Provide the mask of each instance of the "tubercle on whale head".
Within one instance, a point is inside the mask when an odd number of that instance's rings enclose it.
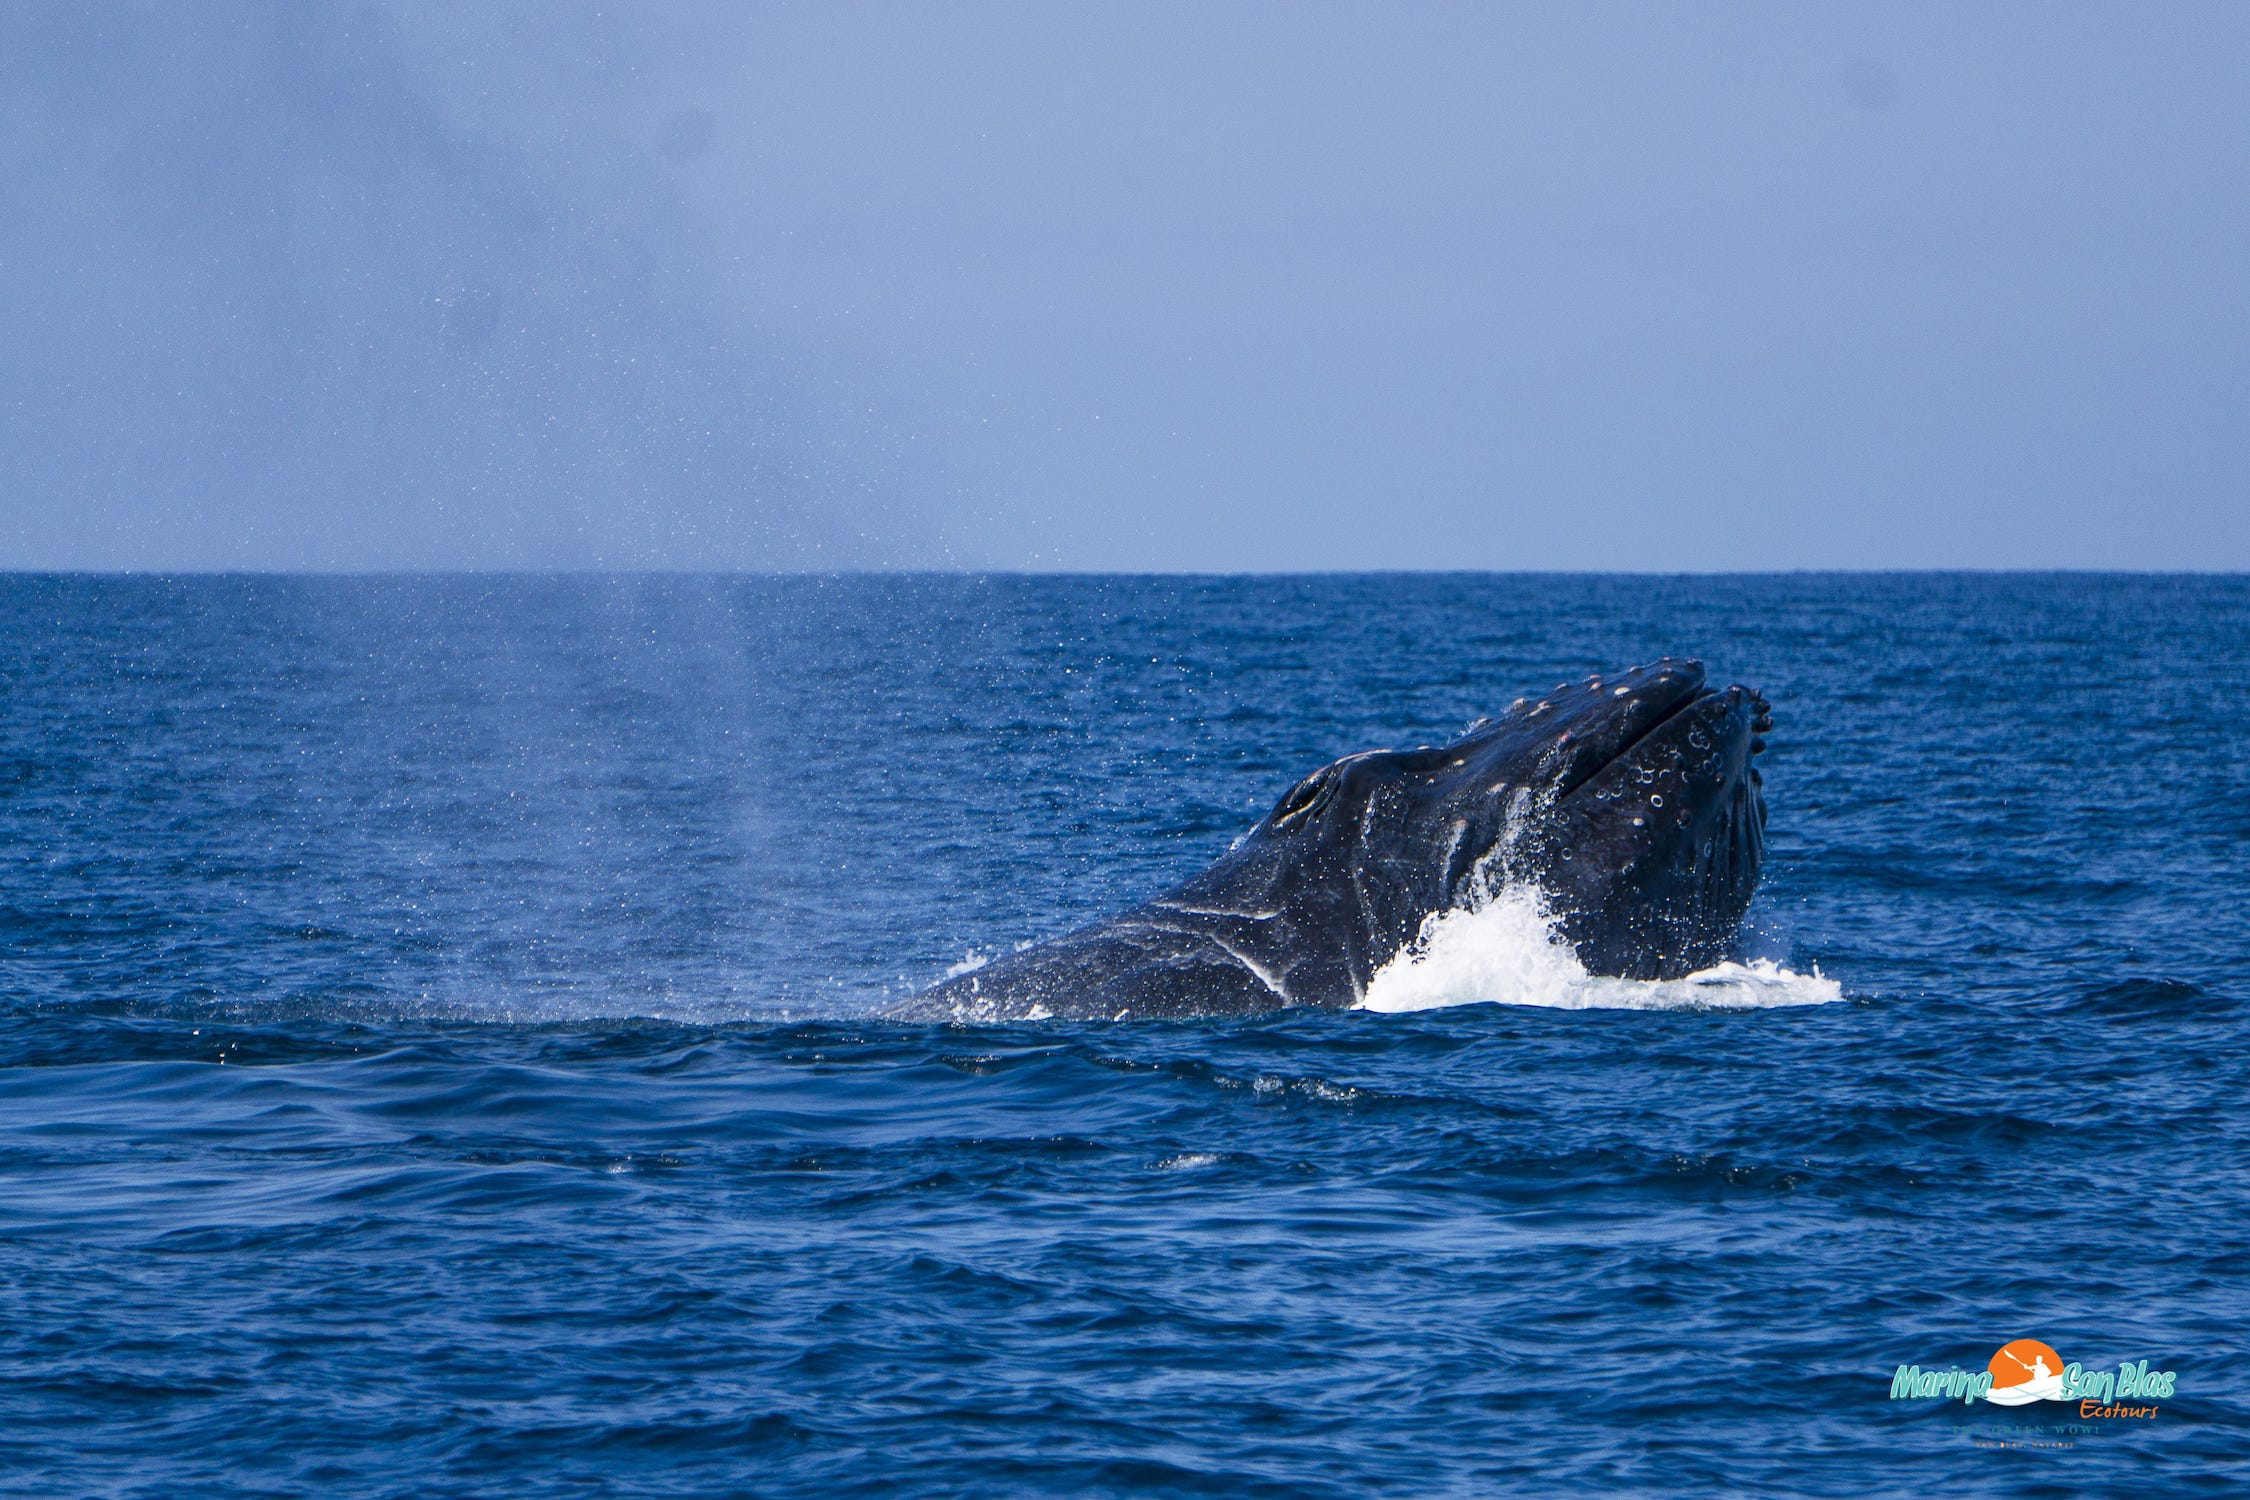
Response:
[[[1342,758],[1310,774],[1287,791],[1253,833],[1300,835],[1318,832],[1339,813],[1351,820],[1368,800],[1401,784],[1440,812],[1432,821],[1440,827],[1464,816],[1474,825],[1526,788],[1546,807],[1560,804],[1641,743],[1677,712],[1720,696],[1707,689],[1701,662],[1665,657],[1647,665],[1562,685],[1537,699],[1519,698],[1497,717],[1479,719],[1449,744],[1406,751],[1370,751]],[[1747,688],[1725,690],[1756,706],[1755,731],[1771,729],[1764,698]]]
[[[1483,833],[1483,845],[1524,839],[1526,816],[1543,817],[1573,797],[1587,783],[1670,717],[1705,693],[1705,675],[1700,662],[1667,658],[1622,672],[1592,675],[1577,683],[1564,683],[1536,699],[1518,699],[1496,719],[1483,720],[1449,748],[1433,794]]]
[[[1539,699],[1517,699],[1504,714],[1456,743],[1489,762],[1498,776],[1535,784],[1558,799],[1570,795],[1577,787],[1670,715],[1704,691],[1705,673],[1700,661],[1666,658],[1621,672],[1594,674],[1577,683],[1562,683]]]

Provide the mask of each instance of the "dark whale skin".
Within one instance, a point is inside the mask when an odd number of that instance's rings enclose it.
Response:
[[[1471,903],[1496,884],[1538,883],[1563,933],[1591,973],[1647,979],[1679,977],[1727,956],[1755,889],[1764,848],[1765,806],[1754,757],[1770,724],[1766,699],[1749,688],[1708,689],[1700,662],[1668,659],[1524,699],[1445,746],[1349,755],[1301,780],[1236,846],[1195,878],[1105,921],[1007,956],[933,986],[887,1012],[900,1020],[980,1022],[1053,1018],[1108,1019],[1245,1015],[1295,1006],[1347,1008],[1362,1000],[1375,973],[1420,933],[1429,915]]]

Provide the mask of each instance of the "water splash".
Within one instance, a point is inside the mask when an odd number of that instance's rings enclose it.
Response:
[[[946,980],[950,980],[981,969],[990,961],[991,956],[972,947],[966,951],[962,959],[947,968],[942,976]]]
[[[1376,973],[1359,1008],[1384,1012],[1406,1012],[1485,1002],[1559,1008],[1683,1009],[1688,1008],[1751,1008],[1829,1003],[1843,998],[1840,984],[1817,973],[1799,974],[1769,959],[1722,963],[1675,980],[1643,981],[1590,975],[1561,936],[1536,887],[1509,885],[1473,906],[1432,914],[1415,941]]]

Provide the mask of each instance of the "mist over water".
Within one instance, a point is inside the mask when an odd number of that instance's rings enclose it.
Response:
[[[811,342],[762,330],[731,303],[727,253],[681,194],[673,159],[694,141],[661,125],[647,91],[681,53],[739,44],[721,15],[687,10],[636,25],[583,6],[434,7],[372,3],[75,6],[34,2],[0,14],[0,83],[8,95],[0,242],[14,291],[0,320],[10,342],[0,475],[18,502],[0,515],[0,563],[19,566],[302,569],[874,566],[941,557],[920,504],[943,477],[825,368]]]

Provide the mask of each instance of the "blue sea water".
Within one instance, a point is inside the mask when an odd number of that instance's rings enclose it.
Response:
[[[1457,577],[1272,578],[0,578],[0,1492],[43,1495],[747,1495],[2232,1494],[2249,1485],[2250,959],[2250,579],[2079,576]],[[1402,1014],[1293,1012],[1249,1021],[929,1028],[869,1016],[955,964],[1076,925],[1200,868],[1309,767],[1354,749],[1437,740],[1528,690],[1670,652],[1773,699],[1768,877],[1746,943],[1841,999],[1712,1009],[1654,989],[1514,994]],[[2093,1369],[2143,1359],[2178,1376],[2154,1418],[1889,1396],[1898,1366],[1974,1370],[2019,1336]]]

